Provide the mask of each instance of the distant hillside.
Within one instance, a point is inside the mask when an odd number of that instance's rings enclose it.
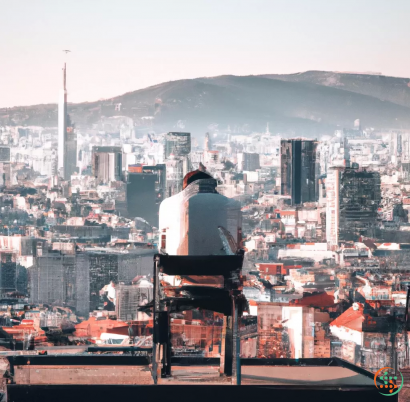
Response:
[[[334,72],[312,71],[302,73],[282,75],[271,74],[265,75],[261,77],[276,79],[291,82],[302,82],[311,83],[341,89],[366,95],[408,107],[410,107],[410,79],[371,74],[342,73]]]
[[[407,85],[410,80],[406,79],[379,76],[317,72],[311,72],[291,75],[245,76],[225,76],[168,82],[122,95],[114,98],[102,101],[69,105],[69,113],[77,126],[88,126],[98,121],[103,116],[125,115],[142,122],[141,117],[149,115],[154,116],[154,129],[163,131],[179,129],[189,130],[196,134],[202,134],[207,131],[210,125],[224,129],[229,125],[242,131],[263,130],[268,121],[272,132],[283,132],[292,135],[306,135],[315,136],[331,132],[337,127],[351,127],[355,119],[360,118],[363,126],[379,129],[410,128],[410,89]],[[0,124],[16,124],[57,126],[57,105],[39,105],[23,108],[0,109]],[[121,112],[115,111],[115,105],[121,103]]]

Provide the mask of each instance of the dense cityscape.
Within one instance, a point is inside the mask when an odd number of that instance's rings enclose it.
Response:
[[[0,116],[0,402],[155,400],[170,402],[192,397],[198,401],[254,400],[340,402],[410,401],[410,97],[408,0],[386,1],[227,0],[79,1],[5,2],[0,25]]]
[[[4,354],[33,353],[85,353],[90,346],[135,345],[143,356],[153,345],[153,316],[148,310],[154,294],[154,255],[230,255],[241,249],[244,254],[239,288],[246,301],[238,326],[240,358],[339,358],[373,372],[387,366],[402,370],[409,366],[406,304],[408,300],[410,233],[410,131],[378,130],[361,126],[360,119],[319,139],[289,138],[271,132],[268,122],[265,131],[244,135],[228,128],[195,135],[185,132],[158,133],[151,129],[153,116],[128,117],[121,116],[121,104],[111,104],[116,114],[88,127],[76,127],[67,111],[66,64],[58,111],[58,127],[22,126],[3,113],[0,126],[2,183],[1,188],[0,267],[1,315],[0,342]],[[172,356],[220,357],[226,335],[223,312],[194,307],[169,314]],[[219,288],[218,278],[205,283],[203,277],[165,275],[161,280],[165,297],[176,297],[178,286],[208,285]],[[157,98],[152,108],[162,102]]]

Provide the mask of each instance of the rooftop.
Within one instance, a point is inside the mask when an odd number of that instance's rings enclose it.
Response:
[[[357,331],[362,331],[362,326],[364,319],[364,314],[363,310],[364,310],[363,304],[359,303],[354,303],[359,307],[356,310],[353,306],[348,309],[337,318],[329,324],[332,326],[345,327]]]

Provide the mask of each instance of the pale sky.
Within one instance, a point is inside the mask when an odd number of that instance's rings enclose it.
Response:
[[[292,73],[309,70],[354,71],[362,72],[371,71],[393,76],[410,77],[410,0],[135,0],[0,0],[0,107],[46,103],[56,103],[61,85],[61,69],[64,61],[63,48],[73,51],[68,56],[68,102],[92,101],[113,96],[171,80],[228,74],[243,75],[274,73]]]

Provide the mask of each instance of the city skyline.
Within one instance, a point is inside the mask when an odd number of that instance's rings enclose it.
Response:
[[[410,401],[410,94],[408,1],[354,0],[222,0],[81,1],[21,0],[3,6],[0,32],[6,40],[0,43],[0,183],[0,401],[101,401],[136,397],[175,401],[198,386],[201,401],[228,397],[241,401],[274,395],[281,400],[383,400],[382,396],[393,396],[392,402]]]
[[[7,4],[4,15],[11,15],[0,27],[0,34],[11,39],[0,44],[0,50],[5,57],[0,67],[0,108],[48,103],[57,103],[61,67],[66,59],[70,69],[69,100],[75,103],[110,98],[124,93],[175,80],[217,76],[227,74],[237,75],[282,74],[313,70],[351,72],[379,72],[386,76],[407,77],[410,58],[406,52],[410,36],[406,16],[410,10],[410,3],[400,1],[387,5],[381,1],[364,1],[357,4],[351,1],[326,3],[322,1],[311,3],[296,0],[289,3],[258,1],[251,6],[246,2],[226,1],[220,4],[200,1],[194,3],[185,1],[138,3],[123,0],[114,8],[106,1],[81,4],[75,0],[68,7],[45,0],[38,4],[25,3],[26,13],[18,15],[18,4]],[[62,49],[69,49],[73,52],[66,58]]]

